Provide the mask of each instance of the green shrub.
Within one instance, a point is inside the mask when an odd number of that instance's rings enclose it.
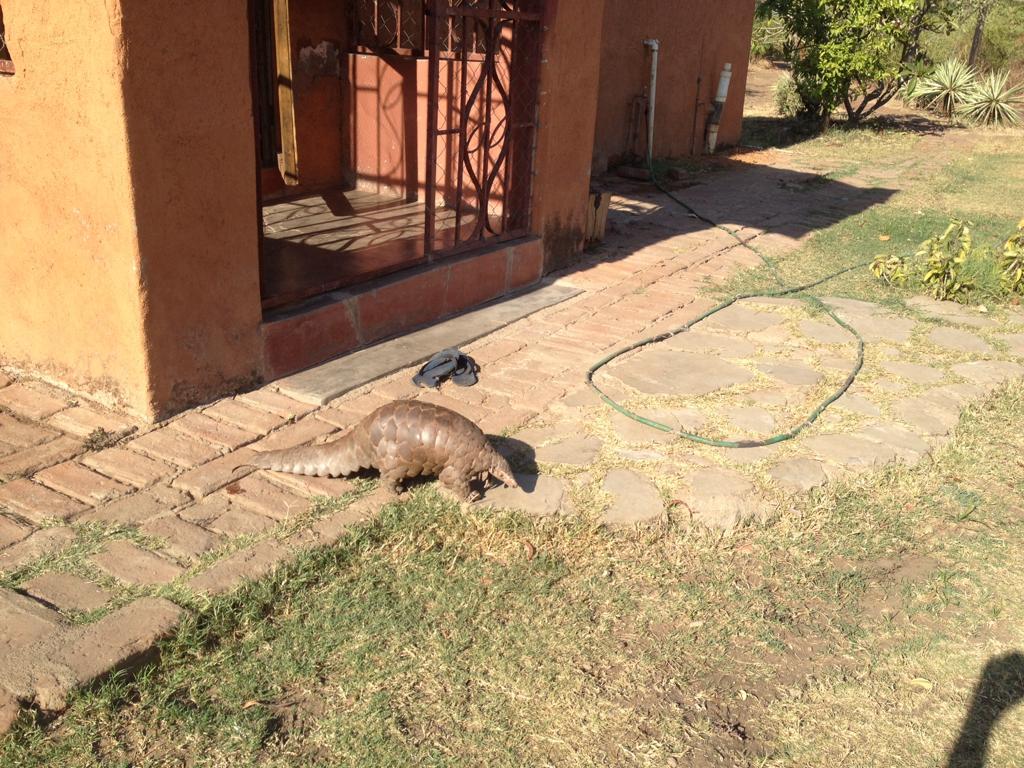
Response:
[[[966,303],[971,298],[984,301],[1000,301],[1008,295],[1024,296],[1024,219],[1019,220],[1014,233],[999,247],[976,247],[973,241],[970,222],[953,219],[942,234],[924,241],[912,257],[880,253],[871,263],[870,268],[874,276],[892,286],[904,286],[913,281],[913,288],[925,289],[938,299]]]
[[[1010,236],[1004,244],[1000,261],[1001,283],[1005,291],[1013,294],[1024,295],[1024,218],[1018,223],[1016,233]]]
[[[963,265],[973,248],[969,222],[953,219],[942,235],[924,241],[914,256],[925,261],[925,271],[921,279],[929,289],[933,297],[939,300],[949,300],[966,303],[970,292],[973,287],[973,281],[963,275]]]
[[[785,29],[784,52],[802,102],[802,113],[826,129],[834,110],[841,105],[845,108],[849,121],[855,123],[865,118],[887,103],[900,92],[902,85],[901,73],[906,63],[920,59],[920,38],[927,31],[949,31],[951,20],[946,0],[765,0],[756,5],[756,13],[762,19],[777,18]]]
[[[801,112],[803,104],[795,82],[791,76],[786,75],[777,81],[774,87],[774,100],[776,109],[779,114],[786,117],[794,117]]]
[[[904,102],[924,107],[926,104],[918,92],[918,85],[933,73],[934,69],[927,61],[918,61],[907,64],[902,71],[901,76],[904,82],[902,96]]]
[[[903,285],[907,283],[911,273],[911,269],[905,257],[897,255],[881,255],[876,256],[870,267],[873,274],[878,278],[891,285]]]
[[[1022,120],[1018,108],[1024,101],[1024,86],[1013,86],[1008,83],[1008,72],[991,72],[978,82],[974,90],[964,103],[958,107],[957,113],[966,119],[977,124],[995,126],[1013,126],[1021,124]]]

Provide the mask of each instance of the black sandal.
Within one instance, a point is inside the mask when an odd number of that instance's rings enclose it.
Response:
[[[412,381],[416,386],[426,388],[439,388],[445,379],[450,378],[453,383],[460,386],[471,386],[477,383],[479,367],[471,357],[454,348],[448,348],[437,353],[422,367],[417,375],[413,377]]]

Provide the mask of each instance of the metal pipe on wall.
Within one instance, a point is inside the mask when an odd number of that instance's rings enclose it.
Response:
[[[715,97],[713,109],[708,125],[706,150],[709,154],[714,153],[717,145],[717,140],[721,118],[727,98],[732,75],[732,63],[726,63],[720,75],[717,92]]]
[[[651,68],[647,116],[648,139],[647,144],[647,154],[648,166],[650,167],[653,161],[654,127],[658,62],[660,43],[655,39],[646,39],[642,43],[651,50]]]

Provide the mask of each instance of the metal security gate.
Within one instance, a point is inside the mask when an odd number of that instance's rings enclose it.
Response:
[[[529,226],[536,131],[543,0],[427,0],[427,36],[428,72],[425,201],[425,251],[428,257],[477,247],[486,242],[514,238],[527,233]]]

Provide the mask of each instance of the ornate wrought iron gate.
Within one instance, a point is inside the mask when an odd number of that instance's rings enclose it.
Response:
[[[425,252],[430,255],[477,247],[485,241],[517,237],[528,232],[532,189],[533,163],[537,125],[538,80],[541,49],[541,15],[543,0],[427,0],[428,92],[427,96]],[[445,216],[444,226],[438,226],[439,212]]]

